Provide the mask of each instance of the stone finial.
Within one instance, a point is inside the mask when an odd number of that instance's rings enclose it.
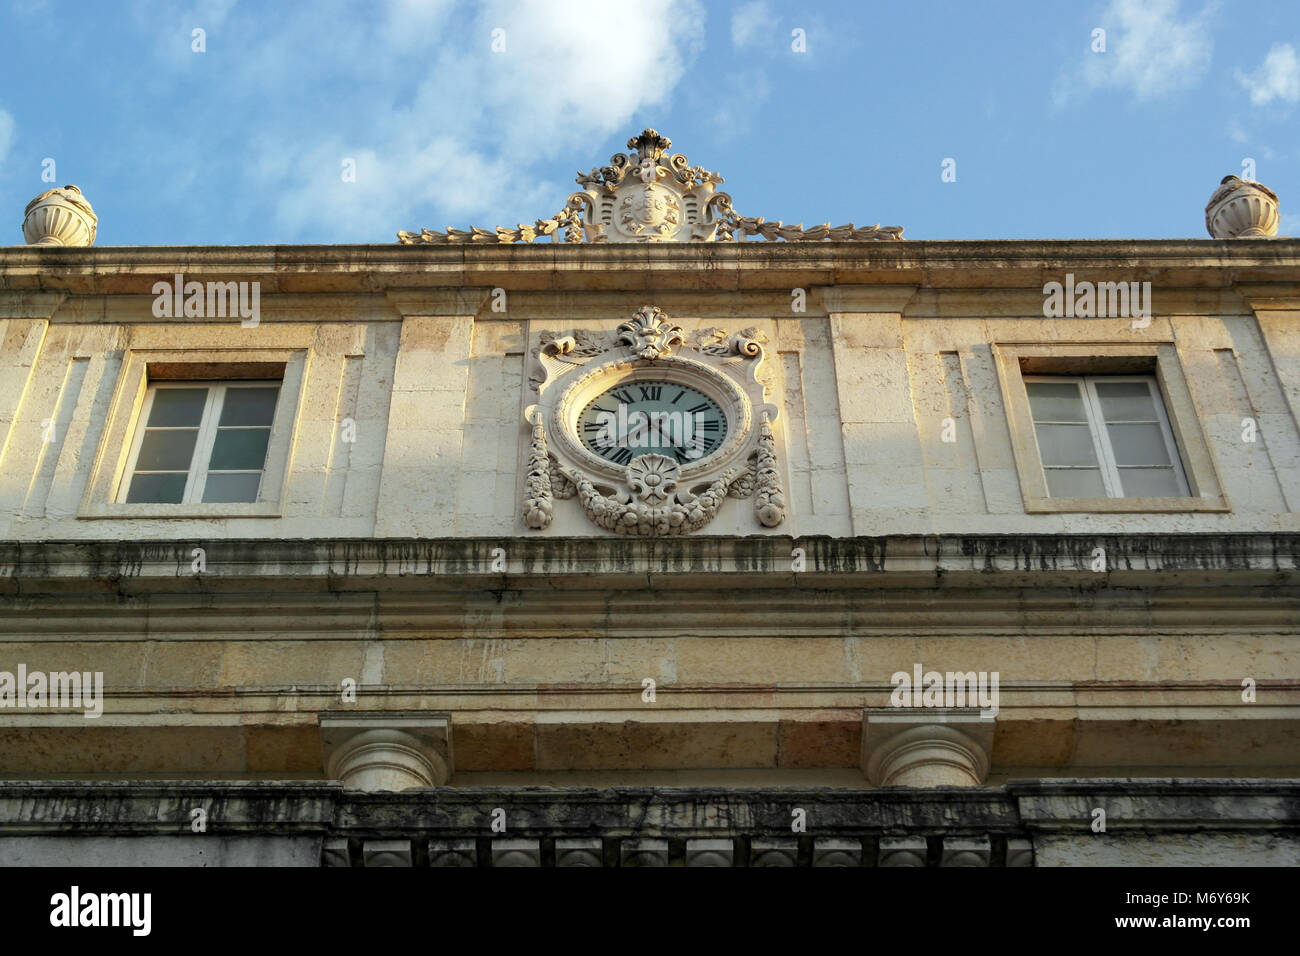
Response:
[[[640,159],[648,159],[657,162],[671,146],[671,140],[651,128],[647,128],[638,135],[630,138],[627,142],[627,149],[634,150]]]
[[[26,206],[22,232],[27,244],[72,246],[92,246],[95,240],[97,228],[97,217],[77,186],[69,185],[51,189],[39,195]]]
[[[1253,180],[1244,180],[1234,175],[1223,177],[1220,185],[1211,196],[1205,210],[1207,230],[1212,237],[1220,239],[1273,237],[1277,233],[1280,219],[1278,197],[1272,190]]]

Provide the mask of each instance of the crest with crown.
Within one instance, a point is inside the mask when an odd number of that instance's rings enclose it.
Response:
[[[650,128],[627,141],[628,153],[616,153],[607,164],[575,178],[582,191],[571,194],[561,212],[528,226],[435,230],[397,233],[400,244],[535,242],[540,237],[562,238],[566,242],[697,242],[734,241],[751,237],[767,240],[807,241],[824,240],[902,240],[902,226],[856,227],[852,224],[833,227],[828,223],[811,227],[737,215],[729,194],[715,190],[724,177],[691,163],[683,153],[668,154],[672,141]]]

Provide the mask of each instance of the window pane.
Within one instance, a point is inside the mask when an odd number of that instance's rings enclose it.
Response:
[[[157,427],[197,427],[200,423],[207,395],[207,388],[156,388],[153,401],[147,425]]]
[[[1078,384],[1069,382],[1031,382],[1026,383],[1027,390],[1034,421],[1047,421],[1084,422],[1086,418],[1081,391]]]
[[[1104,485],[1099,469],[1047,469],[1045,472],[1050,496],[1067,498],[1080,497],[1106,497]]]
[[[132,479],[126,499],[128,503],[181,503],[187,479],[187,474],[159,474],[153,475],[137,474]]]
[[[1097,464],[1091,433],[1087,425],[1046,425],[1040,424],[1035,426],[1043,466],[1066,465],[1093,465]]]
[[[1127,421],[1150,422],[1157,421],[1151,390],[1146,382],[1113,382],[1095,381],[1095,387],[1102,409],[1102,413],[1106,421]]]
[[[275,387],[229,387],[226,391],[219,422],[219,426],[244,425],[258,425],[269,426],[272,422],[279,389]]]
[[[1136,469],[1120,468],[1119,471],[1124,497],[1183,497],[1186,493],[1178,481],[1173,468],[1147,469]]]
[[[254,429],[222,429],[217,432],[208,468],[215,471],[228,470],[261,470],[264,466],[270,430],[265,428]]]
[[[194,429],[180,429],[176,430],[147,430],[141,444],[139,455],[135,467],[135,471],[187,471],[190,467],[198,431]]]
[[[1160,426],[1153,424],[1124,424],[1107,426],[1112,447],[1118,467],[1145,465],[1170,465],[1168,453]]]
[[[209,474],[207,480],[202,500],[206,502],[255,502],[261,478],[261,473],[253,474]]]

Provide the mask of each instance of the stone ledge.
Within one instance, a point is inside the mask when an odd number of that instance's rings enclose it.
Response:
[[[557,865],[557,852],[581,844],[588,856],[583,865],[620,865],[621,847],[633,853],[654,849],[654,865],[690,865],[691,851],[709,850],[712,865],[923,865],[1028,866],[1041,845],[1051,848],[1051,862],[1101,850],[1094,863],[1130,855],[1129,843],[1156,840],[1176,849],[1187,836],[1229,848],[1264,838],[1273,850],[1255,864],[1271,864],[1294,855],[1300,836],[1300,780],[1156,780],[1029,780],[991,788],[836,790],[820,788],[492,788],[415,790],[398,793],[345,793],[339,785],[200,782],[135,784],[35,782],[0,784],[0,857],[37,860],[59,854],[59,840],[79,839],[91,865],[130,856],[137,841],[170,837],[178,844],[164,856],[194,863],[204,845],[218,850],[232,839],[293,840],[312,834],[318,861],[328,865],[429,865],[434,856],[459,847],[458,865]],[[1044,825],[1044,797],[1069,825],[1085,805],[1128,800],[1158,812],[1126,828],[1117,825],[1097,839]],[[207,833],[192,835],[177,813],[195,805],[209,807]],[[489,826],[496,808],[504,809],[509,832],[495,835]],[[792,809],[803,809],[806,829],[791,829]],[[524,848],[528,861],[504,859]],[[908,848],[908,860],[894,859],[900,846]],[[266,847],[262,858],[275,860],[275,847]],[[278,857],[299,860],[301,849]]]
[[[1229,288],[1239,282],[1287,282],[1300,264],[1300,240],[1280,237],[1268,239],[1036,240],[909,240],[905,242],[756,242],[710,243],[458,245],[194,246],[55,248],[19,246],[0,249],[0,290],[39,290],[146,294],[155,279],[172,277],[178,271],[199,278],[260,280],[264,292],[370,291],[411,288],[416,271],[426,288],[509,283],[512,288],[587,289],[605,284],[653,281],[656,288],[673,288],[672,273],[682,274],[681,284],[697,288],[704,273],[711,288],[789,288],[791,284],[924,284],[928,286],[1041,286],[1045,276],[1070,268],[1099,278],[1158,279],[1164,284]]]
[[[0,542],[0,591],[31,592],[39,586],[55,588],[78,582],[116,590],[220,590],[225,582],[245,587],[248,581],[309,581],[329,590],[363,589],[381,581],[390,587],[459,589],[467,585],[488,589],[569,585],[602,577],[640,577],[648,587],[679,582],[692,587],[729,586],[748,579],[769,586],[834,589],[893,583],[903,586],[1088,586],[1194,583],[1201,586],[1219,583],[1292,584],[1300,567],[1300,532],[1271,534],[1019,535],[940,535],[837,538],[769,536],[656,539],[525,537],[445,539],[230,539],[140,542]],[[190,570],[193,547],[205,548],[207,572],[195,576]],[[1092,571],[1093,552],[1104,548],[1107,571]],[[804,551],[805,570],[792,571],[793,549]],[[500,547],[506,550],[506,571],[492,571]]]

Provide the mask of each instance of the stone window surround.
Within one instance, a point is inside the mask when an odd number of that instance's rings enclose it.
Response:
[[[237,349],[143,349],[126,350],[97,453],[77,517],[84,519],[117,518],[280,517],[287,479],[308,355],[307,348]],[[272,425],[263,482],[257,503],[126,504],[118,502],[118,493],[127,473],[133,430],[137,425],[150,382],[207,379],[277,378],[283,368],[280,398]]]
[[[1080,343],[994,342],[991,347],[998,373],[1026,513],[1108,512],[1113,513],[1218,512],[1231,510],[1222,490],[1173,341],[1127,343],[1110,341]],[[1038,454],[1024,374],[1084,375],[1085,374],[1150,374],[1155,377],[1191,493],[1188,497],[1050,498]]]

